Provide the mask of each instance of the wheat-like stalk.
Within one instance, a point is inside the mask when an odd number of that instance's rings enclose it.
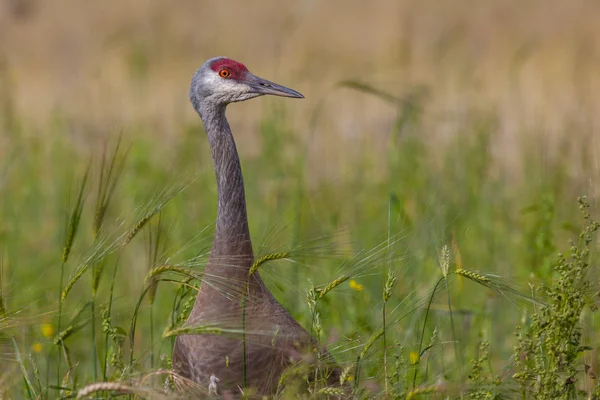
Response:
[[[149,213],[141,218],[130,230],[125,239],[123,243],[123,247],[127,246],[131,241],[152,218],[158,211],[154,210]]]
[[[69,281],[63,290],[61,296],[61,302],[64,302],[68,294],[77,281],[80,279],[83,274],[87,269],[88,268],[82,268],[78,269],[75,275]]]
[[[133,226],[125,237],[122,247],[126,247],[141,230],[155,215],[159,214],[170,201],[186,188],[193,178],[178,185],[174,185],[164,190],[151,199],[150,203],[146,205],[147,208],[145,213],[140,213],[143,215]]]
[[[154,398],[160,397],[165,398],[167,397],[160,394],[149,389],[130,386],[117,382],[100,382],[98,383],[90,384],[80,390],[77,394],[77,399],[82,399],[91,395],[98,392],[105,391],[115,392],[123,394],[140,395],[146,395],[152,394]]]
[[[444,245],[441,250],[439,260],[439,266],[441,270],[444,277],[445,279],[448,275],[448,272],[450,267],[450,263],[451,253],[449,247],[446,245]]]
[[[387,277],[384,286],[383,298],[384,302],[387,302],[390,298],[392,294],[393,287],[394,287],[397,281],[397,277],[394,271],[390,268],[388,271]]]
[[[239,330],[232,330],[214,326],[215,325],[201,326],[187,327],[183,327],[174,329],[170,329],[166,330],[163,334],[163,338],[182,335],[195,334],[223,335],[225,333],[239,333]]]
[[[366,343],[361,352],[359,356],[359,359],[363,359],[370,348],[377,339],[378,339],[383,335],[384,331],[385,330],[381,329],[373,335],[371,337]]]
[[[73,333],[75,329],[75,325],[69,325],[69,326],[60,332],[56,335],[53,341],[54,344],[57,345],[61,343]]]
[[[193,274],[190,270],[176,265],[161,265],[163,266],[156,267],[150,270],[147,274],[144,280],[144,284],[146,284],[155,277],[165,272],[176,272],[180,274],[184,275],[193,279],[199,278]]]
[[[117,249],[117,242],[108,243],[108,239],[96,239],[96,242],[88,255],[77,268],[74,275],[71,278],[61,293],[61,303],[64,302],[68,294],[75,284],[92,265],[96,265],[103,261],[103,259]]]
[[[65,241],[61,257],[63,264],[67,262],[71,251],[75,236],[76,236],[81,219],[81,217],[85,200],[85,188],[86,188],[90,170],[89,166],[85,173],[80,184],[77,199],[67,223]]]
[[[351,372],[354,367],[353,365],[348,365],[347,367],[343,369],[340,375],[340,385],[344,385],[346,382],[352,378]]]
[[[266,262],[280,259],[284,259],[288,257],[289,257],[290,253],[288,252],[279,252],[277,253],[273,253],[265,255],[255,260],[252,265],[250,269],[249,274],[250,276],[254,274],[259,268],[262,264],[266,263]]]
[[[339,277],[332,281],[324,287],[315,289],[321,299],[324,296],[329,292],[350,278],[348,275],[344,275]]]
[[[455,269],[455,274],[462,276],[481,284],[488,284],[490,283],[490,279],[476,272],[471,271],[463,269]]]
[[[342,396],[346,393],[343,389],[330,387],[325,387],[321,389],[316,393],[318,394],[330,396]]]

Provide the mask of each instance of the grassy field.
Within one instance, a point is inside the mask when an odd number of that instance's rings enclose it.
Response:
[[[243,62],[258,75],[296,89],[307,97],[301,101],[264,98],[230,106],[228,113],[244,169],[250,228],[257,258],[283,252],[287,257],[262,264],[259,271],[278,300],[335,355],[356,398],[596,398],[600,395],[598,342],[599,240],[595,234],[600,213],[600,35],[597,26],[600,7],[592,1],[498,1],[491,3],[384,0],[376,7],[359,1],[228,3],[197,2],[161,3],[144,0],[98,2],[16,0],[0,4],[0,398],[67,398],[87,387],[91,397],[117,397],[119,391],[145,398],[172,398],[163,391],[174,337],[169,334],[183,322],[210,250],[216,212],[216,188],[209,147],[200,121],[187,101],[191,73],[209,57],[222,54]],[[297,396],[326,396],[324,387]],[[97,382],[113,382],[115,386],[88,387]]]

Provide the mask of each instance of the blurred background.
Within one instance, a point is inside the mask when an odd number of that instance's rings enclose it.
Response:
[[[590,200],[592,214],[598,216],[600,197],[600,2],[589,0],[468,0],[294,1],[154,1],[0,0],[0,246],[4,307],[27,323],[16,323],[18,343],[35,354],[51,354],[58,302],[60,261],[66,218],[86,168],[115,146],[119,136],[129,154],[108,214],[116,229],[159,189],[187,174],[197,177],[165,210],[171,247],[182,260],[209,246],[216,207],[212,162],[201,123],[187,99],[191,75],[208,58],[223,55],[244,63],[255,74],[299,91],[307,97],[299,102],[269,97],[232,105],[227,109],[245,173],[251,230],[256,248],[278,249],[299,240],[327,236],[349,255],[374,248],[393,236],[400,282],[394,298],[398,305],[413,291],[425,297],[439,277],[438,260],[442,245],[451,246],[453,266],[497,274],[528,290],[527,281],[551,282],[554,257],[581,228],[576,198],[585,194]],[[438,374],[449,378],[448,359],[458,361],[450,343],[459,334],[464,362],[477,348],[477,338],[484,336],[492,343],[494,365],[501,370],[510,358],[514,341],[513,331],[525,313],[484,290],[469,291],[463,281],[450,291],[459,313],[458,333],[450,333],[446,300],[435,301],[427,333],[439,327],[439,341],[447,341],[439,355]],[[379,305],[388,264],[359,271],[323,309],[325,331],[354,345],[365,342],[382,321],[370,311]],[[338,276],[340,264],[317,255],[306,267],[276,266],[263,272],[278,298],[302,322],[309,318],[304,298],[307,281],[320,285]],[[145,240],[138,240],[120,260],[128,266],[118,271],[115,320],[128,321],[151,261]],[[156,337],[151,340],[147,325],[138,331],[140,344],[168,354],[170,342],[157,339],[168,320],[174,289],[160,289],[157,302]],[[395,329],[396,341],[414,353],[424,315],[419,310]],[[91,377],[89,342],[71,343],[84,377]],[[72,259],[82,260],[94,240],[89,227],[82,227]],[[73,288],[73,310],[90,297],[89,282]],[[92,185],[82,221],[92,224],[94,191]],[[352,350],[333,350],[339,360],[355,360]],[[594,343],[593,315],[584,336]],[[66,265],[65,280],[77,269],[78,261]],[[206,227],[202,246],[190,240]],[[378,375],[377,357],[373,358],[371,378]],[[98,291],[107,295],[110,275]],[[597,367],[596,351],[585,362]]]
[[[518,148],[525,135],[536,134],[552,156],[564,137],[592,135],[599,109],[599,31],[597,27],[600,9],[596,1],[518,1],[502,0],[490,2],[455,1],[442,4],[435,1],[388,1],[374,7],[359,1],[330,2],[304,1],[283,5],[273,0],[255,4],[231,1],[226,2],[180,1],[174,3],[134,0],[126,3],[106,1],[81,2],[64,0],[50,3],[36,0],[4,0],[0,12],[0,40],[3,105],[27,120],[26,126],[42,131],[57,114],[69,122],[70,131],[62,134],[83,145],[94,141],[98,135],[142,125],[147,135],[164,144],[177,140],[181,126],[198,119],[186,100],[190,78],[197,67],[209,58],[220,54],[244,62],[254,73],[294,87],[306,95],[307,100],[288,105],[288,119],[301,137],[311,141],[311,154],[320,155],[319,172],[327,172],[354,158],[363,140],[382,146],[395,118],[395,110],[377,98],[332,88],[342,80],[359,80],[400,97],[424,87],[428,96],[421,113],[422,135],[442,146],[475,112],[494,116],[499,134],[494,136],[493,151],[498,160],[516,162]],[[230,117],[238,127],[238,139],[251,154],[261,113],[271,100],[264,100],[236,106]],[[323,107],[317,129],[310,130],[311,117],[317,104]],[[342,151],[333,151],[340,139],[345,144]]]

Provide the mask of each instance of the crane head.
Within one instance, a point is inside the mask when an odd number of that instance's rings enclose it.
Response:
[[[205,102],[221,105],[242,101],[264,95],[271,95],[295,98],[305,98],[299,92],[261,78],[249,72],[243,64],[225,57],[217,57],[208,60],[194,73],[190,90],[190,99],[195,106]]]

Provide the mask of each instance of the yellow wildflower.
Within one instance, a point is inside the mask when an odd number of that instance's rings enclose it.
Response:
[[[410,363],[414,365],[418,363],[419,359],[419,355],[417,352],[413,351],[411,351],[409,355],[409,357]]]
[[[48,338],[52,338],[54,334],[54,330],[52,324],[48,323],[43,323],[45,324],[42,324],[40,329],[43,336],[43,337]]]
[[[364,287],[363,285],[356,282],[357,281],[353,279],[349,281],[349,286],[356,291],[361,291],[365,288]]]
[[[37,353],[41,353],[42,349],[42,344],[38,342],[36,342],[32,344],[31,348],[33,352]]]

